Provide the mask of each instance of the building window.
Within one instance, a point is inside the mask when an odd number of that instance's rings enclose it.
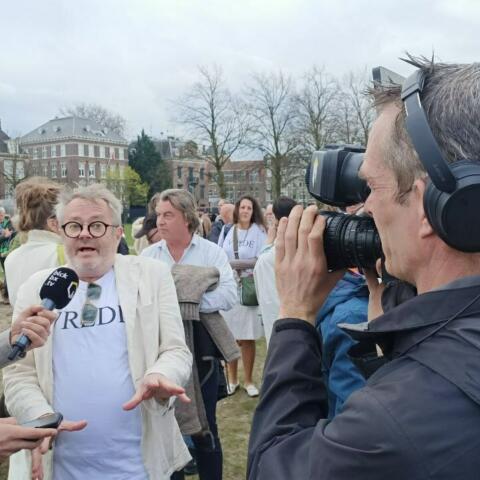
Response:
[[[89,146],[88,144],[84,144],[83,147],[83,155],[86,157],[90,156],[89,155]]]
[[[124,160],[128,160],[128,149],[124,148],[126,149],[123,149],[124,153]]]
[[[105,158],[109,159],[110,157],[110,147],[105,147]]]
[[[193,178],[193,174],[194,168],[192,167],[188,167],[188,178],[189,180]]]
[[[99,158],[100,156],[100,147],[96,145],[94,147],[94,156],[95,158]]]
[[[80,162],[78,163],[79,169],[79,178],[85,178],[85,164],[84,162]]]
[[[89,163],[88,168],[88,174],[89,178],[95,178],[96,174],[95,173],[95,163]]]
[[[181,166],[177,166],[177,176],[180,180],[182,177],[182,168]]]
[[[52,178],[56,178],[57,176],[57,167],[56,163],[52,163],[51,166],[51,176]]]
[[[202,168],[204,167],[200,168],[200,180],[204,180],[204,168]]]
[[[43,158],[47,158],[47,146],[43,146],[42,153]]]
[[[66,178],[67,176],[67,167],[65,162],[62,162],[61,165],[61,176],[62,178]]]
[[[200,198],[203,199],[205,198],[205,187],[204,185],[200,185]]]
[[[63,144],[61,146],[61,152],[60,156],[63,157],[67,156],[66,155],[66,146],[67,145]]]
[[[42,166],[42,174],[44,177],[48,177],[48,166],[49,165],[45,164],[43,165]]]
[[[102,163],[100,167],[101,169],[101,178],[106,178],[107,174],[107,165],[104,163]]]
[[[116,161],[117,160],[119,160],[119,148],[115,148],[114,151]]]

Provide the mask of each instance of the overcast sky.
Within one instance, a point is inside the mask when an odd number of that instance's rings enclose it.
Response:
[[[232,90],[240,88],[252,72],[283,71],[298,77],[315,64],[340,77],[345,72],[382,65],[405,75],[412,70],[397,59],[407,51],[428,56],[433,53],[443,61],[473,62],[479,60],[480,44],[480,0],[229,0],[1,0],[0,5],[0,117],[3,129],[12,136],[27,133],[55,116],[60,107],[80,102],[94,102],[123,115],[128,121],[128,138],[134,137],[143,127],[150,135],[159,136],[161,132],[178,135],[182,133],[172,122],[174,114],[172,101],[184,92],[198,77],[198,65],[220,64]]]

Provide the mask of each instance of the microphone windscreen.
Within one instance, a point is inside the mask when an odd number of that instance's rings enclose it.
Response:
[[[53,302],[55,309],[62,309],[67,305],[73,297],[79,284],[79,278],[75,271],[69,268],[64,267],[60,267],[50,274],[50,275],[44,283],[40,290],[40,298],[43,300],[47,299]]]

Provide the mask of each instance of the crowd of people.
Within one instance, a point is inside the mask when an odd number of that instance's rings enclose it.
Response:
[[[146,215],[132,224],[135,253],[126,251],[120,201],[103,185],[95,184],[70,190],[41,178],[32,178],[16,186],[16,214],[10,219],[0,208],[0,256],[5,273],[4,296],[14,307],[11,328],[0,334],[0,365],[4,367],[5,406],[9,417],[0,420],[0,458],[10,457],[9,479],[75,480],[80,479],[180,480],[195,469],[201,480],[222,480],[223,452],[216,417],[217,401],[242,389],[250,398],[260,396],[252,424],[246,477],[251,480],[338,479],[476,479],[480,466],[479,443],[476,426],[480,419],[478,303],[480,299],[480,254],[455,245],[448,228],[441,228],[450,212],[439,215],[452,201],[466,209],[472,189],[478,188],[480,145],[478,138],[480,66],[444,64],[410,58],[417,71],[404,88],[389,85],[372,91],[378,111],[360,173],[370,188],[362,213],[372,216],[381,239],[388,282],[382,280],[382,269],[328,271],[323,245],[325,219],[314,205],[305,209],[286,196],[263,208],[248,194],[231,203],[221,200],[214,216],[198,210],[191,193],[177,188],[156,193],[148,203]],[[79,276],[77,292],[66,306],[53,312],[41,305],[40,290],[47,277],[60,265],[67,265]],[[435,193],[434,172],[424,156],[436,149],[457,182],[456,191]],[[411,130],[405,103],[412,94],[418,95],[415,129],[430,128],[436,147],[422,149]],[[269,348],[261,386],[253,382],[256,341],[265,334]],[[58,428],[32,428],[21,424],[61,411],[64,418]],[[31,339],[25,356],[13,362],[7,357],[21,333]],[[469,225],[471,235],[480,245],[480,230]],[[243,382],[240,386],[238,359],[243,363]]]

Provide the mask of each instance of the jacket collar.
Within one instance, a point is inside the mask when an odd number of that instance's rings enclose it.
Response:
[[[450,321],[456,319],[480,314],[480,276],[472,276],[457,280],[441,288],[417,296],[407,301],[369,323],[355,324],[341,324],[340,327],[356,340],[361,341],[373,341],[379,345],[387,357],[394,358],[404,354],[414,346],[432,335]]]

